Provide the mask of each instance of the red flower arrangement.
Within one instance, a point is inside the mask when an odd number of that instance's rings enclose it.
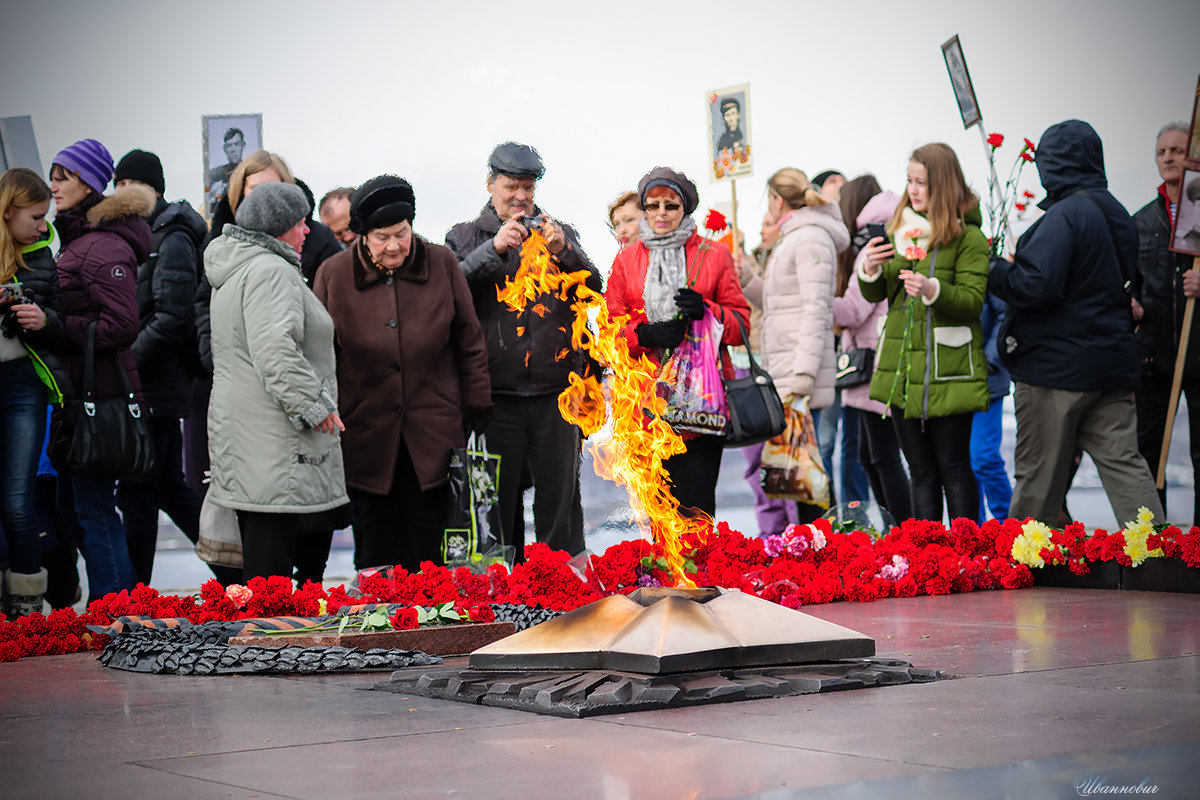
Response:
[[[498,563],[483,573],[424,564],[421,572],[411,573],[399,567],[360,574],[355,595],[342,585],[327,590],[311,581],[295,591],[289,578],[252,578],[245,587],[224,587],[212,579],[195,596],[164,596],[144,585],[95,600],[82,616],[69,609],[7,621],[0,617],[0,661],[102,648],[110,637],[89,632],[85,625],[106,626],[122,616],[186,619],[194,623],[290,615],[312,617],[336,614],[341,607],[377,603],[406,605],[388,620],[393,628],[412,629],[428,617],[426,624],[494,621],[493,604],[528,604],[566,612],[611,594],[628,594],[640,586],[669,584],[660,549],[643,539],[614,544],[604,554],[591,556],[583,576],[572,568],[568,554],[538,543],[525,547],[526,561],[510,568]],[[694,534],[684,541],[683,552],[696,585],[736,589],[794,608],[843,600],[866,602],[886,598],[1028,587],[1034,583],[1030,566],[1013,558],[1014,542],[1024,534],[1022,520],[975,522],[957,518],[948,529],[942,523],[909,519],[874,541],[865,531],[837,531],[827,520],[790,528],[776,537],[746,537],[722,521],[702,540]],[[1067,564],[1074,572],[1087,573],[1089,562],[1109,560],[1130,564],[1124,532],[1087,531],[1077,523],[1046,535],[1038,555],[1048,564]],[[1146,547],[1200,569],[1200,527],[1185,533],[1171,525],[1148,535]]]
[[[998,148],[1002,146],[1005,137],[998,133],[990,133],[986,140],[990,148],[987,152],[990,171],[987,207],[990,222],[994,229],[994,234],[989,239],[990,251],[992,255],[1002,254],[1009,232],[1009,217],[1011,208],[1016,210],[1018,218],[1025,213],[1034,195],[1028,191],[1020,193],[1025,202],[1016,202],[1016,188],[1025,164],[1033,162],[1036,149],[1032,141],[1027,138],[1023,139],[1022,148],[1010,169],[1009,176],[1001,187],[995,165],[995,155]]]

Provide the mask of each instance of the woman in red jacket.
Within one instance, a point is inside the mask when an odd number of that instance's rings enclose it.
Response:
[[[691,321],[702,319],[707,308],[723,326],[722,346],[742,344],[737,318],[748,327],[749,311],[729,250],[701,237],[691,216],[698,204],[697,187],[682,173],[667,167],[656,167],[640,180],[637,193],[645,216],[639,224],[641,240],[625,247],[615,258],[605,295],[610,316],[630,315],[625,330],[631,356],[647,355],[657,363],[682,342]],[[723,436],[683,434],[687,450],[664,461],[680,507],[691,507],[711,516],[715,516],[715,493],[724,441]]]

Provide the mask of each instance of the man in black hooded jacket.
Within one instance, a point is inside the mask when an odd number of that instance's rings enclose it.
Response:
[[[1010,305],[1010,321],[1002,332],[1001,355],[1014,381],[1017,424],[1016,485],[1009,515],[1018,519],[1031,517],[1053,526],[1063,505],[1073,451],[1077,445],[1093,457],[1119,524],[1135,521],[1139,507],[1145,506],[1162,522],[1163,511],[1146,463],[1138,452],[1134,390],[1138,383],[1139,363],[1133,328],[1130,293],[1137,259],[1137,232],[1129,215],[1108,191],[1100,137],[1088,123],[1072,119],[1049,128],[1042,137],[1035,160],[1047,198],[1039,205],[1047,212],[1018,240],[1013,262],[993,257],[988,288]]]
[[[118,188],[125,183],[140,183],[154,190],[157,202],[149,218],[153,238],[150,256],[138,269],[137,293],[140,330],[132,347],[150,419],[157,459],[153,477],[144,481],[120,480],[116,495],[125,526],[128,550],[137,580],[150,586],[161,508],[193,543],[197,541],[201,501],[183,477],[181,420],[192,413],[194,371],[197,367],[193,305],[199,279],[201,245],[207,234],[207,224],[185,200],[169,203],[163,197],[165,186],[161,162],[154,153],[134,149],[118,162],[113,180]],[[236,578],[236,571],[214,567],[216,576],[226,582]]]

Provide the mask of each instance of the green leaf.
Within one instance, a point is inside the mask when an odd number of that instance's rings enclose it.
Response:
[[[428,608],[421,606],[416,606],[419,625],[427,625],[432,624],[436,618],[437,612],[436,608]]]
[[[338,635],[341,635],[349,623],[351,618],[348,616],[346,616],[341,619],[338,629]]]
[[[685,558],[683,568],[685,573],[695,573],[698,571],[696,565],[690,558]]]
[[[641,559],[640,563],[643,568],[650,569],[654,568],[654,561],[651,557],[647,556]]]
[[[365,631],[378,630],[384,630],[390,628],[390,623],[386,612],[382,610],[376,609],[365,616],[362,623],[361,630]]]

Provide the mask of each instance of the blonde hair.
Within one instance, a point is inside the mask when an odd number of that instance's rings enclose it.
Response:
[[[283,182],[294,184],[295,178],[285,161],[278,155],[265,150],[258,150],[243,158],[231,174],[227,195],[231,210],[236,212],[238,206],[243,198],[245,181],[247,177],[272,167],[280,176]]]
[[[937,247],[950,243],[962,233],[962,218],[969,211],[978,205],[978,198],[966,183],[960,164],[953,149],[943,143],[931,143],[915,149],[909,159],[925,167],[927,176],[928,208],[924,216],[928,219],[931,228],[930,247]],[[906,191],[888,226],[888,232],[895,232],[900,226],[904,209],[911,207],[911,201]]]
[[[23,168],[14,168],[6,171],[0,177],[0,217],[11,208],[23,209],[51,200],[51,189],[34,171]],[[7,282],[15,276],[17,269],[25,267],[20,246],[10,232],[7,224],[0,224],[0,282]]]
[[[779,170],[770,177],[767,182],[770,194],[781,198],[789,209],[797,209],[805,207],[818,207],[828,204],[826,200],[811,183],[805,173],[798,169],[787,167]]]
[[[610,229],[615,226],[615,212],[625,205],[631,202],[638,206],[640,211],[640,200],[638,194],[634,191],[626,191],[619,196],[612,202],[608,205],[608,217]]]

